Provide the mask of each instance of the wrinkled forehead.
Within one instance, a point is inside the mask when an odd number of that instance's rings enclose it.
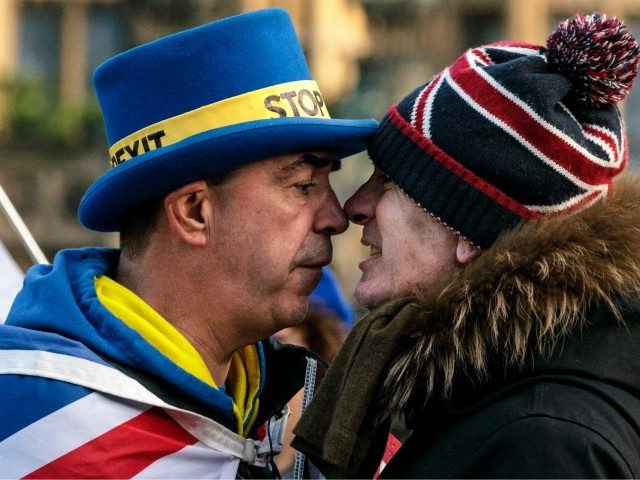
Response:
[[[303,170],[312,169],[327,169],[327,172],[336,171],[340,169],[341,164],[335,155],[323,152],[305,152],[296,154],[274,157],[265,160],[266,163],[273,171],[278,178],[285,179],[295,175]]]

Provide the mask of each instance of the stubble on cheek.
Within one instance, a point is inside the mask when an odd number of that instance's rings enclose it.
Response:
[[[302,244],[293,258],[292,267],[316,265],[329,262],[332,258],[332,244],[331,239],[327,236],[318,235],[318,236]]]

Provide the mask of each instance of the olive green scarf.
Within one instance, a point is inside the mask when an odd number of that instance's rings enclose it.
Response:
[[[307,456],[328,478],[372,478],[382,456],[390,425],[378,423],[378,393],[386,377],[388,366],[394,353],[394,349],[403,333],[408,331],[416,310],[410,299],[403,299],[388,304],[360,320],[349,335],[310,404],[294,430],[296,436],[292,445]]]

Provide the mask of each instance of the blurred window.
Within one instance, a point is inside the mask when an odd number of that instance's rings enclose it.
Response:
[[[85,182],[84,179],[74,178],[65,186],[63,206],[64,205],[63,211],[67,221],[75,221],[79,203],[90,182]]]
[[[624,106],[625,110],[625,116],[629,137],[630,161],[630,167],[635,170],[640,170],[640,85],[640,80],[637,80]],[[627,19],[627,25],[636,38],[640,40],[640,18]]]
[[[21,170],[12,168],[4,172],[5,174],[0,180],[5,191],[16,209],[24,219],[37,213],[39,206],[39,196],[37,174],[32,168],[28,168]]]
[[[87,52],[88,58],[87,67],[88,65],[87,79],[90,84],[93,72],[97,66],[109,58],[127,49],[130,45],[128,22],[122,13],[122,9],[117,5],[91,5],[89,12],[88,29],[89,33],[87,41],[88,45]]]
[[[19,46],[19,71],[22,76],[41,79],[48,83],[53,84],[57,83],[59,73],[60,53],[58,48],[51,48],[60,44],[60,31],[62,11],[61,5],[37,2],[25,2],[22,7],[21,14]]]
[[[504,27],[505,23],[503,16],[500,12],[493,10],[475,10],[465,12],[462,18],[461,25],[465,44],[465,48],[473,47],[490,43],[504,39],[505,35]]]

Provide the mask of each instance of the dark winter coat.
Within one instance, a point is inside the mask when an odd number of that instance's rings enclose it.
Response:
[[[573,216],[532,222],[502,236],[496,243],[450,281],[442,293],[410,301],[405,308],[414,310],[415,322],[397,348],[384,385],[380,416],[401,415],[415,431],[383,471],[382,478],[470,477],[481,478],[640,477],[640,255],[640,178],[628,176],[619,180],[607,200]]]

